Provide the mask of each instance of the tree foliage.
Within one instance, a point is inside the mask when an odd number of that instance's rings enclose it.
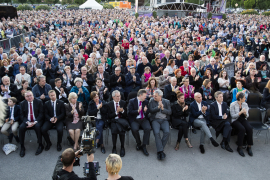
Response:
[[[27,2],[27,0],[18,0],[19,3],[23,4]]]
[[[245,2],[244,0],[244,5],[246,9],[252,9],[255,4],[255,0],[246,0]]]
[[[107,3],[103,5],[103,9],[114,9],[113,5],[112,5],[108,3]]]

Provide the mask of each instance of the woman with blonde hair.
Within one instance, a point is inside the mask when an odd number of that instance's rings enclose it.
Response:
[[[97,72],[97,68],[93,63],[93,59],[92,58],[88,58],[86,62],[86,65],[85,65],[87,69],[87,72],[90,74],[95,74],[93,73]]]
[[[106,159],[105,163],[106,165],[106,170],[108,173],[108,178],[105,180],[133,180],[133,178],[129,176],[120,176],[119,173],[122,167],[122,161],[120,156],[116,154],[110,154]]]

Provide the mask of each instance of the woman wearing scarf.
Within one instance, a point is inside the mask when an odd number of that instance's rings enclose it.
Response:
[[[101,78],[96,78],[96,85],[91,88],[91,94],[94,91],[98,93],[99,99],[102,101],[107,101],[109,98],[109,92],[107,87],[103,85],[102,86],[102,82],[103,82]]]
[[[148,84],[145,90],[146,90],[147,94],[147,99],[151,99],[149,98],[153,97],[155,91],[158,90],[159,90],[158,85],[158,83],[155,77],[151,77],[150,79],[149,77]]]
[[[177,94],[177,100],[172,106],[172,126],[177,129],[179,130],[178,133],[178,137],[175,148],[176,151],[179,150],[179,146],[183,135],[184,135],[185,141],[185,142],[189,148],[192,148],[192,146],[189,141],[188,138],[188,124],[186,118],[189,114],[188,104],[187,106],[185,103],[185,94],[182,93],[178,91]]]
[[[193,103],[194,97],[194,92],[195,88],[191,85],[189,85],[189,77],[184,77],[182,81],[183,83],[183,85],[179,88],[180,92],[181,92],[184,94],[185,100],[185,102],[188,106],[192,101]]]
[[[146,88],[148,84],[148,80],[152,77],[155,76],[151,74],[151,70],[149,66],[148,66],[144,68],[144,73],[141,77],[142,90],[143,89],[145,89]]]
[[[83,103],[83,105],[85,112],[86,112],[89,101],[90,95],[88,89],[81,85],[83,85],[83,80],[80,78],[76,78],[74,81],[75,84],[76,85],[71,88],[70,93],[73,92],[75,92],[76,93],[78,97],[77,101]]]
[[[65,123],[69,132],[71,138],[73,142],[71,143],[74,144],[74,150],[78,150],[79,148],[78,140],[79,140],[81,130],[83,129],[83,124],[81,120],[81,118],[84,114],[84,111],[83,104],[78,102],[77,99],[78,97],[76,93],[75,92],[71,92],[68,97],[69,103],[65,105],[66,112],[66,116]]]
[[[202,94],[202,98],[205,102],[206,100],[208,104],[211,104],[213,102],[214,98],[214,91],[211,87],[211,80],[207,79],[206,78],[203,82],[203,84],[200,90],[200,93]]]

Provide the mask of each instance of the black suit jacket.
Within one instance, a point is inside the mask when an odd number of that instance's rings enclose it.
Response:
[[[137,97],[129,100],[128,108],[128,112],[129,122],[132,123],[136,118],[139,115],[138,110],[139,108],[138,103],[138,99]],[[142,102],[142,110],[144,110],[145,105],[147,108],[148,104],[148,100],[146,100]],[[146,112],[144,112],[145,119],[146,118],[148,118],[149,110],[148,108]]]
[[[76,65],[72,64],[71,63],[70,67],[73,74],[73,71],[75,66]],[[80,72],[82,65],[80,64],[78,66],[79,72],[80,74]]]
[[[220,131],[222,128],[224,124],[227,120],[229,118],[225,119],[222,119],[222,116],[219,116],[219,111],[218,106],[216,101],[210,104],[210,116],[209,118],[211,126],[217,131]],[[227,118],[229,115],[227,112],[228,107],[226,103],[224,102],[222,102],[222,114],[223,116],[226,112]]]
[[[86,82],[90,88],[91,87],[94,85],[95,81],[92,74],[87,73],[86,76],[87,80]],[[80,74],[75,77],[77,77],[81,78],[81,74]]]
[[[56,98],[62,101],[68,103],[68,97],[69,93],[67,89],[63,86],[59,87],[62,88],[63,88],[65,93],[66,93],[67,97],[65,98],[63,97],[60,99],[59,98],[60,93],[56,88],[55,86],[53,90],[55,90],[56,94]]]
[[[35,120],[39,123],[41,122],[42,123],[44,116],[43,103],[42,101],[38,99],[34,99],[33,102],[32,106],[33,105]],[[28,121],[28,101],[25,100],[21,102],[20,107],[20,120],[25,123]]]
[[[16,85],[12,84],[11,83],[9,87],[10,93],[8,94],[12,97],[17,97],[17,92],[18,90]],[[0,93],[2,97],[3,96],[1,87],[0,89]]]
[[[111,102],[107,103],[107,107],[108,119],[110,120],[115,119],[116,116],[117,118],[116,111],[114,105],[114,101],[109,101]],[[123,113],[119,113],[121,114],[121,118],[126,119],[127,115],[127,113],[126,102],[122,100],[120,100],[119,105],[120,107],[124,109],[124,112]]]
[[[60,100],[56,100],[56,115],[57,121],[60,121],[64,120],[65,116],[65,109],[64,102]],[[52,101],[50,100],[46,102],[44,106],[45,114],[45,121],[50,121],[51,118],[54,117],[54,111],[52,105]]]
[[[19,105],[15,105],[13,110],[14,112],[14,119],[13,120],[17,122],[21,121],[20,120],[20,106]],[[6,115],[5,119],[9,118],[10,111],[10,107],[8,105],[6,111]]]
[[[105,84],[105,86],[110,87],[109,85],[110,81],[110,76],[108,72],[104,71],[103,74],[104,80],[103,80]],[[97,76],[97,74],[100,72],[97,71],[94,75],[94,79],[96,80]]]
[[[175,102],[177,100],[176,93],[175,94],[176,88],[174,92],[172,90],[171,84],[168,85],[167,84],[164,88],[164,98],[169,100],[171,102]],[[177,87],[176,85],[175,88]]]

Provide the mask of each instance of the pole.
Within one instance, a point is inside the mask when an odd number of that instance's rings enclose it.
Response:
[[[135,0],[135,13],[139,12],[138,11],[138,0]]]

